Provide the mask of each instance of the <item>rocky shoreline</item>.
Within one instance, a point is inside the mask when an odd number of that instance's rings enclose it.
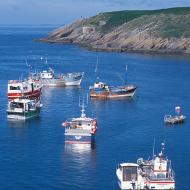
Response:
[[[95,23],[92,24],[92,20],[94,17],[87,19],[81,19],[76,21],[71,24],[57,29],[49,34],[48,36],[38,40],[39,41],[48,43],[75,44],[90,50],[101,51],[131,52],[142,53],[148,53],[171,54],[177,54],[190,55],[190,34],[188,30],[190,27],[190,9],[189,13],[184,15],[164,14],[162,13],[150,16],[144,15],[137,18],[132,19],[131,21],[125,22],[120,25],[114,26],[110,29],[106,31],[104,26],[107,21],[105,17],[98,15]],[[182,24],[186,21],[186,29],[183,31]],[[101,21],[104,24],[100,24]]]

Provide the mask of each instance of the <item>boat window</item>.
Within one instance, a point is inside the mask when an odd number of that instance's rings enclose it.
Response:
[[[123,168],[123,181],[128,181],[135,180],[136,182],[137,178],[137,167],[135,166],[126,166],[124,167]]]
[[[151,174],[149,178],[152,180],[156,180],[157,178],[155,174]]]
[[[28,103],[28,109],[30,110],[32,108],[32,104],[30,103]]]
[[[163,173],[158,173],[157,176],[158,179],[165,179],[165,174]]]
[[[18,86],[10,86],[10,90],[20,90],[20,87]]]
[[[12,108],[23,108],[24,107],[22,103],[12,102],[10,106]]]
[[[18,103],[18,107],[20,108],[24,108],[24,104],[22,103]]]

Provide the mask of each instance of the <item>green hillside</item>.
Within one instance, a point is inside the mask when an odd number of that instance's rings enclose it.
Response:
[[[181,7],[179,8],[174,8],[155,10],[132,10],[111,12],[101,13],[95,16],[90,18],[85,22],[82,24],[87,25],[95,25],[100,32],[105,33],[109,32],[121,25],[132,21],[134,20],[138,20],[139,18],[144,17],[149,18],[150,21],[152,17],[159,21],[158,18],[161,18],[160,22],[160,31],[157,31],[157,35],[161,37],[178,37],[182,36],[189,37],[190,35],[189,30],[190,32],[190,7]],[[100,21],[105,21],[106,23],[105,25],[101,26],[99,24]],[[139,24],[143,25],[147,21],[145,20],[140,19],[142,23]]]

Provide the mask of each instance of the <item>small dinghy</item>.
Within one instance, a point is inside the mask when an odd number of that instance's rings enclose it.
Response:
[[[174,124],[183,123],[185,120],[186,118],[187,117],[181,114],[179,113],[181,113],[181,109],[180,106],[177,106],[175,107],[176,115],[172,116],[173,115],[165,115],[164,118],[164,122],[167,124]]]

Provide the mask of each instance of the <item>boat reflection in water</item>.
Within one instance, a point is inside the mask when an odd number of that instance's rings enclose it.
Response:
[[[64,178],[64,184],[66,184],[63,189],[69,189],[74,186],[75,187],[77,187],[73,189],[84,189],[91,189],[91,186],[96,186],[96,181],[93,176],[95,176],[97,171],[96,158],[96,147],[94,143],[94,145],[88,144],[71,144],[65,143],[62,159],[64,167],[63,168],[63,176],[67,176],[67,178]],[[77,180],[77,185],[76,183]]]
[[[27,128],[31,126],[31,124],[37,126],[39,126],[40,118],[41,117],[37,117],[35,118],[31,119],[33,120],[25,120],[27,121],[23,120],[7,120],[7,126],[10,128]]]
[[[82,168],[82,170],[87,167],[85,166],[88,165],[92,167],[90,168],[96,169],[96,145],[95,143],[91,144],[71,144],[65,143],[64,152],[64,160],[69,163],[69,167],[75,168],[80,171]],[[66,159],[70,158],[69,159],[69,160]]]
[[[7,124],[8,122],[8,127],[13,128],[21,128],[28,127],[29,126],[28,122],[24,121],[25,120],[16,121],[12,120],[8,120]]]
[[[59,98],[61,99],[57,99],[57,97],[70,97],[70,99],[73,99],[76,95],[78,96],[79,91],[80,93],[80,87],[76,86],[71,86],[73,87],[69,86],[71,87],[60,88],[62,87],[47,87],[43,88],[43,96],[42,98],[45,109],[47,109],[47,107],[45,106],[50,105],[51,107],[52,103],[52,102],[56,101],[56,104],[61,105],[62,105],[62,102],[64,105],[68,105],[64,102],[64,99],[68,103],[67,99],[63,98],[65,99]],[[56,97],[55,95],[56,93]]]
[[[95,151],[96,147],[95,141],[94,143],[90,144],[71,144],[65,143],[65,150],[66,152],[70,152],[78,154],[92,153],[91,152]]]

